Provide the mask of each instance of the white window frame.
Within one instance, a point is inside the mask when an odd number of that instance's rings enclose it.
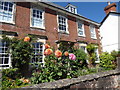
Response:
[[[12,21],[7,21],[9,20],[5,21],[7,20],[0,20],[0,22],[8,23],[15,24],[15,16],[16,8],[16,4],[14,2],[10,2],[8,3],[13,3],[12,11],[11,15],[12,13]],[[3,10],[2,10],[2,12],[7,12]],[[1,2],[3,2],[2,0]]]
[[[84,24],[82,21],[77,21],[77,23],[78,35],[79,36],[85,37],[85,33]],[[80,30],[78,27],[79,22],[81,25],[82,23],[82,29]],[[80,36],[79,31],[81,31],[84,33],[81,35]]]
[[[97,39],[96,34],[95,26],[93,25],[91,25],[89,26],[90,30],[90,34],[92,39]],[[90,28],[93,28],[93,32],[91,31],[92,29]],[[94,36],[92,36],[93,33]]]
[[[68,21],[67,17],[66,17],[63,15],[59,15],[61,14],[57,15],[57,19],[58,27],[58,32],[63,33],[69,34],[68,27]],[[59,27],[59,16],[65,18],[66,22],[66,31],[60,30]]]
[[[45,62],[44,60],[45,56],[44,53],[45,47],[46,46],[44,46],[46,42],[46,41],[47,40],[38,38],[36,44],[38,42],[39,44],[39,42],[43,43],[42,52],[42,56],[43,54],[42,58],[42,62],[38,62],[41,63],[43,63],[44,66]],[[31,60],[31,63],[35,63],[37,62],[32,62]]]
[[[36,7],[35,5],[32,5],[30,11],[30,27],[35,28],[41,29],[45,29],[45,10],[44,9],[40,7]],[[42,26],[33,26],[32,22],[33,16],[33,10],[37,10],[42,12]]]

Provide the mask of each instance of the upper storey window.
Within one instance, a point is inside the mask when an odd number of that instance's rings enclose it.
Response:
[[[34,27],[40,28],[44,28],[44,11],[40,9],[32,8],[32,12],[31,16],[32,14],[31,21],[31,26]]]
[[[13,23],[13,16],[14,12],[13,14],[14,10],[14,3],[12,2],[4,2],[0,1],[0,22],[4,22]]]
[[[77,14],[77,10],[76,6],[69,4],[65,7],[69,12],[71,12]]]
[[[96,38],[96,34],[95,27],[93,25],[90,25],[90,28],[91,38],[96,39],[98,38]]]
[[[67,18],[65,16],[59,15],[58,16],[58,22],[59,32],[68,33],[68,29],[67,26],[68,28],[67,22]]]
[[[81,36],[85,36],[84,27],[84,26],[83,22],[78,21],[78,35]]]

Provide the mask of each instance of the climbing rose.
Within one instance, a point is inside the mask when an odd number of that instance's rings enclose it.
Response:
[[[51,47],[47,44],[45,44],[45,48],[47,49]]]
[[[29,38],[28,36],[24,38],[24,40],[25,42],[30,41],[30,36]]]
[[[55,52],[55,56],[58,58],[62,56],[62,52],[60,50],[56,50]]]
[[[65,53],[64,51],[64,55],[67,56],[70,54],[66,51]]]
[[[49,55],[53,53],[52,49],[46,49],[44,53],[44,55]]]
[[[69,59],[71,60],[75,60],[76,58],[76,56],[75,55],[71,53],[70,55],[69,53]]]

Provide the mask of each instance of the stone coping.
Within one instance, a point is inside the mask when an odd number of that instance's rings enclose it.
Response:
[[[51,82],[44,83],[32,85],[33,86],[22,87],[22,89],[25,88],[60,88],[69,86],[75,84],[86,81],[97,79],[103,77],[109,76],[117,74],[119,74],[120,72],[117,68],[116,70],[111,70],[103,72],[100,72],[92,74],[81,76],[77,77],[79,78],[64,79],[58,80]]]

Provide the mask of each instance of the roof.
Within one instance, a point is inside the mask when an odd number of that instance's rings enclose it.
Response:
[[[120,15],[120,13],[118,12],[109,12],[104,18],[100,24],[99,28],[100,26],[101,28],[101,26],[108,17],[110,14],[115,14]]]
[[[60,6],[51,2],[40,2],[40,0],[35,0],[39,3],[40,3],[51,6],[52,7],[56,8],[65,12],[66,13],[68,13],[73,16],[79,19],[83,19],[83,20],[98,26],[101,24],[99,23],[87,18],[88,17],[81,16],[83,15],[73,13],[66,10],[65,7]]]

